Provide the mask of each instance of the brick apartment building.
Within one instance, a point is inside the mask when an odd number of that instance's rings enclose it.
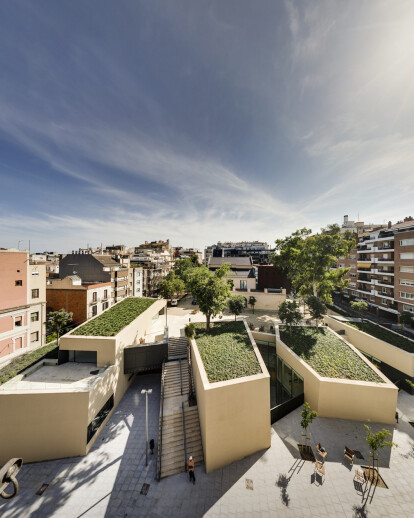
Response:
[[[82,279],[77,275],[73,275],[62,279],[49,279],[47,285],[47,311],[58,311],[63,308],[65,311],[73,313],[73,322],[78,325],[87,320],[100,314],[114,304],[111,296],[112,290],[111,282],[103,283],[82,283]]]
[[[414,220],[411,216],[393,225],[389,222],[387,226],[366,232],[356,237],[357,243],[348,258],[343,258],[338,261],[337,266],[351,268],[348,274],[349,282],[348,288],[344,291],[343,296],[348,299],[364,300],[368,303],[371,310],[375,310],[380,316],[397,319],[398,315],[403,312],[409,312],[414,314]]]
[[[46,326],[46,265],[33,264],[29,262],[29,252],[16,249],[0,249],[0,363],[12,358],[28,350],[35,349],[45,344]]]

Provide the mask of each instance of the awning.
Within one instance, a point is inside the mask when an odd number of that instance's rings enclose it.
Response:
[[[370,268],[371,266],[371,262],[362,262],[358,261],[357,264],[358,268],[362,267],[363,268]]]

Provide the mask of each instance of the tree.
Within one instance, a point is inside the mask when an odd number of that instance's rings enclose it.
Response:
[[[308,428],[312,422],[318,415],[316,411],[311,410],[309,403],[305,402],[303,405],[304,408],[301,412],[301,426],[304,431],[305,435],[305,441],[307,438],[307,432]],[[303,433],[302,435],[302,446],[303,444]]]
[[[180,259],[177,259],[174,266],[174,274],[185,282],[186,282],[188,272],[192,269],[199,266],[196,254],[191,258],[188,257]],[[193,261],[193,257],[195,257],[197,261]]]
[[[371,465],[371,454],[372,452],[373,464],[373,469],[375,469],[375,456],[377,461],[377,472],[379,475],[379,450],[381,450],[387,446],[391,448],[394,446],[397,447],[397,445],[390,440],[386,440],[390,437],[393,437],[390,431],[384,428],[376,433],[375,434],[371,431],[371,427],[367,425],[363,425],[367,431],[367,435],[365,439],[371,450],[370,454],[369,469]]]
[[[362,322],[363,313],[368,310],[368,306],[367,302],[363,301],[352,301],[350,304],[351,308],[359,314],[359,318],[361,319]]]
[[[184,331],[185,335],[187,339],[187,356],[188,368],[189,390],[189,405],[192,406],[195,404],[195,396],[193,390],[192,368],[191,367],[191,346],[190,348],[191,341],[195,336],[196,331],[194,323],[190,323],[185,326]]]
[[[292,333],[292,325],[297,325],[302,319],[302,315],[299,309],[299,304],[295,301],[286,300],[280,304],[278,310],[278,314],[280,319],[283,323],[289,327],[290,336]]]
[[[251,306],[253,310],[253,315],[254,313],[254,308],[257,301],[256,297],[252,296],[250,296],[248,302],[250,306]]]
[[[228,300],[228,306],[231,313],[235,315],[235,322],[236,320],[238,315],[242,313],[244,308],[245,308],[245,297],[241,295],[237,295],[235,296],[231,296]]]
[[[348,255],[350,251],[355,245],[355,238],[352,233],[348,231],[341,235],[339,225],[329,225],[318,234],[311,235],[312,230],[305,228],[298,230],[286,238],[276,240],[275,252],[272,256],[272,260],[275,266],[286,270],[293,286],[301,296],[313,295],[320,297],[323,301],[332,302],[331,292],[337,287],[341,289],[347,286],[348,280],[344,278],[350,268],[335,268],[339,257]]]
[[[321,299],[313,295],[306,298],[305,301],[312,319],[316,320],[317,328],[319,322],[327,312],[327,308],[325,304],[321,300]]]
[[[185,288],[185,284],[183,280],[179,277],[172,270],[165,278],[165,279],[160,282],[158,287],[159,293],[162,297],[166,299],[170,299],[184,292]],[[166,326],[167,324],[167,305],[166,307],[165,313],[166,315]]]
[[[72,320],[73,314],[72,312],[66,312],[63,308],[58,311],[50,312],[47,317],[47,322],[48,326],[51,331],[56,333],[57,337],[57,344],[59,347],[59,340],[61,332]]]
[[[213,273],[205,266],[201,266],[197,268],[193,268],[188,274],[187,279],[187,285],[189,290],[196,299],[201,311],[206,317],[206,330],[210,331],[210,325],[211,317],[214,317],[225,309],[227,305],[227,300],[230,294],[230,289],[226,277],[230,269],[230,263],[224,263]]]
[[[413,317],[411,313],[406,311],[403,311],[400,315],[400,321],[403,325],[407,326],[412,325],[413,321]]]

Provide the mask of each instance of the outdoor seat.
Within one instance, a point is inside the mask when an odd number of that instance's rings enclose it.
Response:
[[[354,480],[355,480],[363,486],[367,481],[365,474],[363,470],[359,468],[357,468],[356,470],[355,468],[355,473]]]
[[[323,479],[325,476],[325,466],[317,460],[315,460],[315,464],[314,471],[317,475],[320,475]]]
[[[355,452],[351,449],[349,447],[345,446],[344,453],[344,459],[348,460],[351,464],[352,465],[353,465],[355,454]]]

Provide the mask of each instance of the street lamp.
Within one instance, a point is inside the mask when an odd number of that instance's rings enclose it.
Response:
[[[146,466],[148,466],[148,395],[151,395],[152,393],[152,389],[147,389],[149,390],[142,389],[141,392],[142,396],[144,393],[146,396]]]

